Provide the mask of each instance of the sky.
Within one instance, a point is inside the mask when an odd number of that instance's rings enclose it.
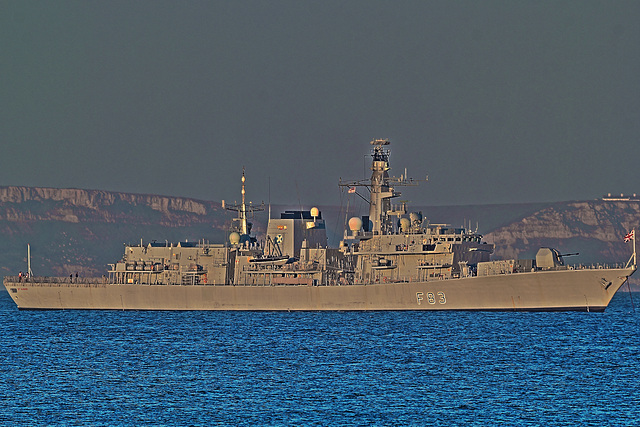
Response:
[[[402,198],[421,205],[455,205],[596,199],[606,193],[640,193],[640,14],[640,1],[381,1],[377,0],[269,1],[22,1],[3,0],[0,11],[0,185],[79,188],[188,197],[214,201],[239,199],[242,168],[246,168],[248,200],[309,206],[341,204],[339,181],[367,177],[371,139],[388,138],[391,142],[391,174],[430,179],[416,188],[404,189]]]

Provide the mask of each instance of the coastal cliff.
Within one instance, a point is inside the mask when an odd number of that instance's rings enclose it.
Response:
[[[575,258],[578,262],[588,263],[599,262],[622,262],[628,259],[632,251],[631,244],[623,241],[625,234],[633,229],[640,230],[640,202],[614,202],[596,200],[553,203],[510,223],[492,230],[485,235],[486,240],[496,245],[496,256],[507,258],[522,258],[533,257],[540,246],[548,246],[555,247],[564,253],[580,252],[580,256]],[[568,262],[575,263],[572,257]]]
[[[180,241],[206,239],[216,243],[225,240],[226,230],[233,215],[222,208],[220,203],[186,198],[113,192],[94,190],[23,187],[0,187],[0,274],[13,274],[17,271],[26,269],[26,246],[30,243],[32,252],[32,268],[35,274],[50,275],[65,275],[77,273],[88,276],[99,276],[107,271],[107,263],[115,262],[122,254],[124,243],[138,242],[142,239],[162,241]]]
[[[0,187],[0,221],[59,221],[77,223],[82,221],[111,223],[118,222],[132,222],[138,224],[147,224],[156,223],[167,226],[181,226],[213,219],[222,211],[220,204],[185,198],[113,192],[94,190],[21,187]],[[144,209],[157,215],[144,215]]]

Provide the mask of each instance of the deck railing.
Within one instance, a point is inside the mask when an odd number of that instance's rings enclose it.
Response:
[[[20,278],[19,276],[4,276],[4,280],[16,283],[24,282],[25,283],[43,283],[58,284],[63,283],[70,284],[104,284],[108,283],[108,278],[106,277],[66,277],[38,276],[33,276],[28,278],[24,277]]]
[[[109,283],[113,283],[107,276],[99,277],[63,277],[41,276],[35,276],[28,278],[16,276],[4,276],[4,281],[12,283],[28,283],[39,286],[52,286],[56,284],[71,284],[79,287],[97,285],[105,285]],[[601,262],[596,264],[586,264],[570,265],[564,268],[568,270],[615,269],[622,269],[626,267],[623,263],[605,264]],[[248,284],[248,286],[272,286],[273,283],[256,283]],[[215,286],[216,284],[193,283],[203,286]],[[382,278],[378,281],[369,282],[368,284],[382,283]],[[437,280],[442,278],[430,278],[425,281]],[[407,282],[407,280],[397,280],[397,282]],[[151,283],[139,283],[146,286]],[[223,285],[233,285],[231,284],[217,284],[218,286]],[[520,274],[518,273],[506,273],[509,274]],[[501,275],[499,274],[490,274],[493,275]],[[279,283],[276,285],[283,285]]]

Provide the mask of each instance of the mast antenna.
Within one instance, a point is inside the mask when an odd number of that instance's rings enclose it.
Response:
[[[237,228],[236,230],[243,235],[249,234],[249,227],[248,220],[249,216],[253,216],[254,212],[264,210],[264,202],[262,202],[261,206],[252,206],[251,201],[247,207],[245,193],[246,195],[245,184],[246,179],[245,174],[245,170],[244,166],[241,180],[242,184],[241,191],[241,204],[231,204],[223,203],[223,208],[232,211],[238,212],[238,218],[234,219],[233,221]]]
[[[268,199],[269,197],[268,204],[268,220],[272,219],[271,218],[271,206],[270,189],[270,175],[268,178]]]
[[[31,261],[30,248],[30,244],[28,244],[27,258],[28,260],[28,270],[27,268],[28,277],[32,278]]]
[[[241,220],[242,234],[247,234],[247,220],[246,215],[245,192],[245,168],[243,165],[242,179],[241,177],[242,185],[241,194],[242,198],[241,213]]]

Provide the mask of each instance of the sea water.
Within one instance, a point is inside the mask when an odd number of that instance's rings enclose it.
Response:
[[[473,312],[218,312],[18,311],[6,292],[0,292],[0,425],[409,425],[636,425],[640,424],[640,295],[620,291],[604,313],[565,312],[553,313]]]

